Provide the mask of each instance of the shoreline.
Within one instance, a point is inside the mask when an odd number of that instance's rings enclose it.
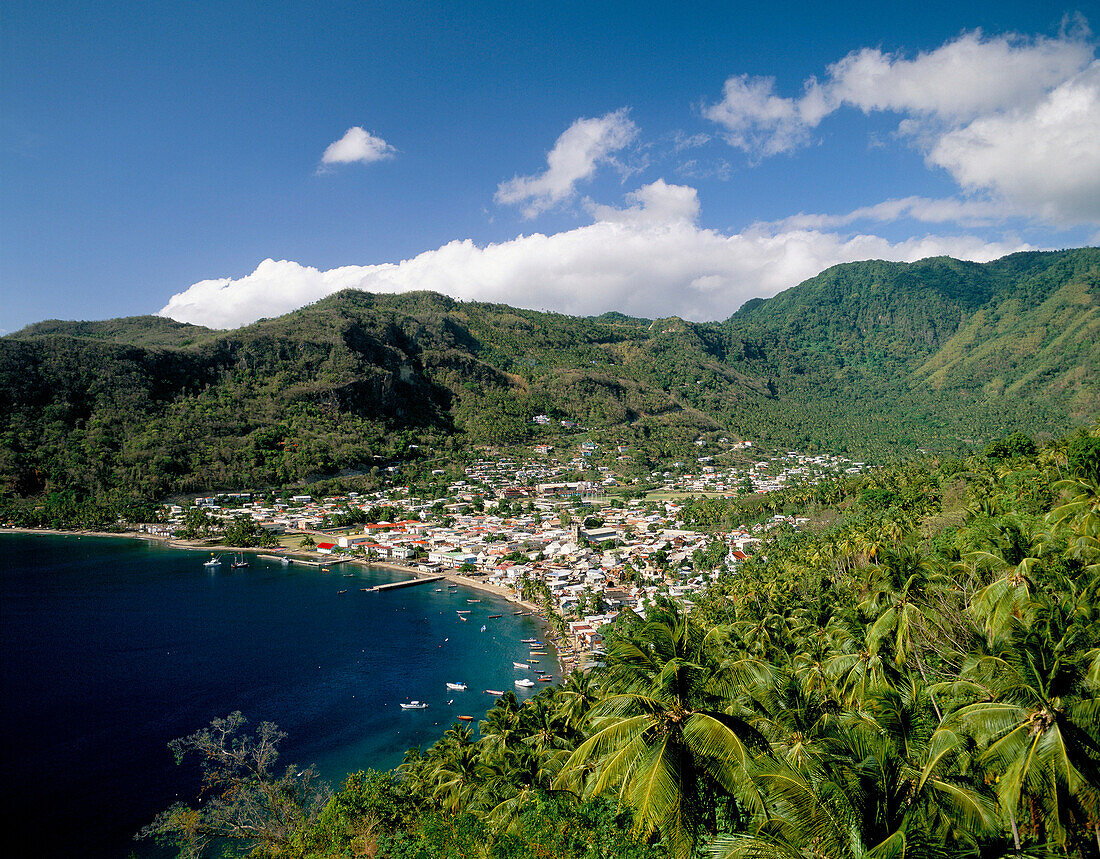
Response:
[[[295,550],[293,554],[283,551],[289,560],[321,565],[326,561],[333,563],[350,563],[369,568],[374,567],[411,575],[416,578],[438,575],[448,582],[501,598],[528,611],[541,625],[544,638],[554,644],[556,659],[562,682],[570,671],[579,668],[579,653],[574,650],[573,663],[567,670],[566,659],[561,652],[564,643],[557,638],[540,606],[519,598],[512,589],[478,580],[451,570],[441,570],[437,573],[427,573],[417,568],[388,561],[369,561],[348,556],[329,556],[306,550]],[[167,536],[138,531],[113,532],[21,527],[0,527],[0,534],[9,533],[36,536],[63,536],[138,539],[159,543],[171,548],[199,551],[251,553],[255,554],[276,552],[283,548],[239,547],[193,541],[181,541]],[[292,555],[308,555],[310,559],[296,558]]]

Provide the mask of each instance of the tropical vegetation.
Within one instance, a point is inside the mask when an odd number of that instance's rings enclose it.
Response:
[[[1097,294],[1100,249],[1015,254],[983,265],[940,258],[909,264],[870,261],[837,266],[771,299],[751,301],[724,321],[642,320],[611,313],[594,319],[455,300],[429,293],[377,295],[348,290],[284,316],[225,332],[150,317],[94,322],[41,322],[0,340],[0,520],[29,525],[113,525],[146,517],[149,504],[171,496],[237,489],[266,490],[337,478],[359,488],[378,485],[391,468],[410,480],[461,458],[475,446],[565,442],[582,427],[598,440],[628,449],[630,475],[644,477],[658,465],[695,458],[693,440],[708,433],[882,462],[914,458],[920,450],[961,456],[1015,430],[1050,436],[1085,422],[1100,409],[1100,306]]]
[[[624,610],[606,631],[604,663],[520,703],[510,692],[499,699],[475,730],[455,724],[430,748],[409,750],[398,771],[355,773],[326,803],[294,793],[295,811],[277,810],[296,824],[241,839],[242,849],[258,857],[742,857],[867,857],[1100,857],[1100,425],[1041,445],[1022,435],[995,441],[977,455],[874,471],[811,503],[828,512],[814,529],[780,534],[734,571],[724,570],[695,606],[659,600],[642,616]],[[217,815],[180,806],[158,819],[160,833],[196,855]],[[261,796],[250,782],[242,797]]]

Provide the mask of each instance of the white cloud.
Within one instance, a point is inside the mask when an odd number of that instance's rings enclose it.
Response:
[[[373,135],[361,127],[356,126],[348,129],[343,137],[329,145],[324,151],[321,162],[323,166],[356,162],[369,163],[393,157],[397,150],[381,138]]]
[[[932,199],[916,196],[889,200],[869,206],[861,207],[844,214],[797,214],[772,223],[772,227],[784,230],[833,228],[863,221],[886,223],[909,219],[925,223],[951,223],[969,226],[986,226],[1001,222],[1021,213],[998,202],[982,200]]]
[[[775,95],[775,79],[741,75],[727,79],[724,86],[722,101],[705,109],[704,116],[726,127],[725,138],[729,144],[756,156],[768,156],[793,150],[809,141],[809,130],[820,122],[820,117],[804,115],[798,100]]]
[[[572,197],[577,183],[592,176],[600,164],[610,161],[613,154],[630,144],[637,137],[638,129],[626,114],[628,109],[624,108],[597,118],[583,118],[576,121],[559,137],[547,157],[547,170],[535,176],[516,176],[500,184],[495,195],[498,204],[524,204],[523,213],[526,218],[531,218],[556,204]]]
[[[588,203],[587,208],[597,222],[643,225],[656,225],[683,222],[694,223],[699,213],[699,203],[696,189],[688,186],[666,184],[662,178],[626,195],[627,200],[633,204],[625,209]]]
[[[965,190],[989,190],[1049,221],[1064,223],[1100,223],[1100,60],[1056,88],[1033,106],[982,117],[942,135],[927,156],[929,162],[947,169]]]
[[[773,79],[739,75],[726,80],[722,100],[704,108],[704,115],[724,127],[726,141],[757,159],[792,151],[811,142],[813,130],[829,115],[848,105],[866,113],[886,111],[901,115],[899,131],[924,151],[929,165],[945,169],[964,190],[996,197],[993,202],[1030,216],[1060,223],[1100,223],[1100,73],[1091,36],[1084,26],[1053,39],[1005,35],[987,38],[979,31],[966,33],[938,48],[911,59],[870,48],[855,51],[828,67],[823,80],[809,79],[797,99],[777,95]]]
[[[994,112],[1037,103],[1053,88],[1084,68],[1092,59],[1093,47],[1078,36],[1028,39],[1013,35],[987,38],[977,31],[965,34],[931,52],[921,52],[912,61],[874,49],[857,50],[828,68],[826,83],[820,85],[822,104],[833,110],[846,103],[867,112],[888,111],[933,115],[951,121],[963,121]]]
[[[632,192],[628,208],[592,207],[595,223],[552,235],[534,234],[480,247],[469,241],[456,241],[399,263],[344,267],[322,272],[295,262],[266,260],[247,276],[203,281],[172,297],[160,315],[217,328],[237,327],[260,318],[282,314],[347,287],[391,294],[427,288],[460,299],[499,302],[584,316],[614,310],[646,317],[676,315],[695,320],[726,318],[750,297],[771,296],[837,263],[870,258],[909,261],[942,254],[983,262],[1029,246],[1015,243],[987,243],[973,236],[949,237],[929,236],[893,243],[874,235],[847,236],[813,229],[774,230],[759,226],[731,236],[697,226],[698,203],[694,189],[658,181]]]

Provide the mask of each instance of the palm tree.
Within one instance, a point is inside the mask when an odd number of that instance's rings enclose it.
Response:
[[[768,857],[851,859],[870,857],[942,857],[944,843],[961,845],[996,825],[995,805],[958,780],[942,776],[942,760],[922,779],[925,747],[919,726],[923,697],[915,686],[881,690],[866,700],[864,712],[841,719],[811,721],[800,717],[804,706],[792,700],[793,713],[773,723],[792,731],[788,739],[779,742],[789,750],[783,755],[756,761],[753,776],[762,793],[761,809],[748,832],[718,840],[715,846],[725,858]],[[795,752],[800,731],[812,732],[812,744]]]
[[[1036,615],[1047,615],[1040,628],[1018,628],[996,641],[992,655],[970,657],[958,682],[939,686],[973,699],[945,718],[938,743],[946,749],[961,739],[974,738],[982,752],[979,760],[996,782],[997,797],[1009,820],[1017,851],[1022,847],[1017,819],[1022,807],[1030,819],[1030,834],[1042,844],[1049,836],[1065,847],[1074,816],[1071,810],[1074,803],[1094,808],[1100,797],[1100,700],[1090,676],[1092,665],[1084,643],[1097,639],[1095,614],[1088,619],[1088,627],[1074,622],[1072,605],[1067,613],[1065,602],[1080,604],[1081,594],[1074,594],[1057,605],[1042,606]],[[1100,848],[1100,821],[1092,820]]]
[[[928,683],[927,673],[914,640],[926,624],[925,607],[930,592],[945,590],[949,584],[947,578],[933,561],[916,548],[905,545],[883,551],[881,562],[872,576],[872,590],[859,607],[874,619],[867,633],[868,647],[876,654],[885,643],[893,650],[895,665],[901,668],[912,654],[922,678]],[[932,701],[938,719],[943,719],[934,695]]]
[[[427,756],[429,767],[428,779],[432,789],[432,796],[449,812],[456,813],[464,809],[473,797],[482,782],[478,744],[472,740],[472,732],[468,727],[456,725],[446,731],[444,737],[431,748]]]
[[[1048,535],[1029,520],[1017,514],[1010,514],[995,523],[977,548],[962,557],[987,583],[975,596],[971,603],[971,613],[984,625],[988,638],[995,638],[1004,631],[1011,618],[1021,618],[1030,608],[1036,567],[1041,563]]]
[[[752,664],[725,662],[720,629],[705,634],[672,605],[635,629],[628,638],[614,644],[608,655],[608,695],[590,711],[591,735],[570,757],[555,783],[562,788],[576,783],[578,775],[587,774],[586,790],[594,795],[614,787],[621,801],[633,809],[636,831],[647,838],[659,829],[674,857],[688,856],[705,822],[713,831],[714,821],[704,821],[697,794],[709,784],[731,793],[746,779],[745,770],[755,753],[767,753],[767,740],[746,721],[728,712],[738,682],[752,677]]]
[[[571,732],[578,733],[591,708],[599,699],[599,687],[595,673],[574,669],[565,679],[555,698],[560,713],[567,727]]]

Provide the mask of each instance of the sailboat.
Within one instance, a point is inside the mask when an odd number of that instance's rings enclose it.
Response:
[[[235,569],[248,567],[249,565],[248,561],[244,559],[244,554],[238,553],[237,557],[230,566]]]

